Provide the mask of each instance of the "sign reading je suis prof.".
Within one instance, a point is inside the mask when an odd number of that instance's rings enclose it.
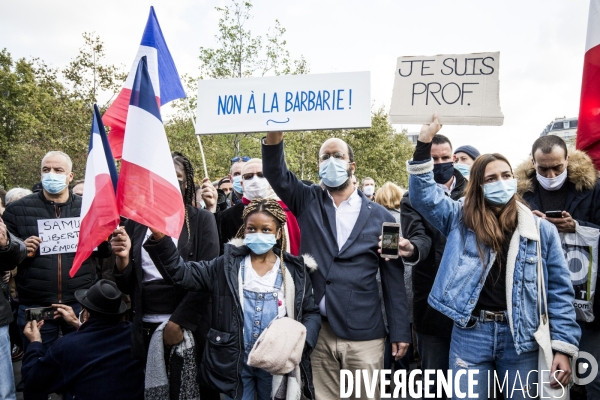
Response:
[[[293,75],[253,78],[199,80],[196,133],[203,134],[307,130],[371,127],[370,72],[352,72],[344,73]]]
[[[499,52],[483,53],[409,57],[398,57],[390,111],[390,122],[396,124],[416,124],[429,123],[434,112],[438,114],[440,123],[455,125],[502,125],[504,117],[500,109],[499,92]]]

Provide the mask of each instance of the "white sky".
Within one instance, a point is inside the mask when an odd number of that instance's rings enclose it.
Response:
[[[397,57],[407,55],[427,55],[500,51],[500,100],[505,119],[502,127],[445,126],[441,132],[450,137],[455,148],[464,144],[474,145],[482,152],[501,152],[514,164],[526,158],[532,143],[547,124],[556,117],[576,117],[578,111],[589,2],[582,0],[509,0],[497,1],[467,0],[362,0],[308,0],[298,1],[254,0],[253,19],[247,26],[259,35],[278,18],[287,31],[285,38],[293,59],[303,54],[310,64],[311,73],[371,71],[373,107],[389,109]],[[213,8],[218,5],[229,4],[229,0],[166,0],[144,1],[104,0],[100,2],[84,2],[71,0],[39,1],[1,1],[0,6],[0,48],[7,48],[14,58],[38,56],[54,67],[63,67],[76,55],[83,42],[81,33],[97,32],[106,44],[109,63],[124,64],[128,70],[137,51],[150,6],[154,5],[164,34],[180,74],[187,72],[197,74],[199,46],[214,47],[219,14]],[[418,131],[419,126],[406,126],[410,132]]]

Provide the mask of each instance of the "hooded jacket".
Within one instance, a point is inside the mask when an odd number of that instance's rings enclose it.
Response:
[[[189,290],[210,292],[212,297],[212,320],[200,369],[201,381],[206,385],[234,399],[241,399],[243,392],[241,377],[244,348],[243,330],[244,322],[240,264],[251,251],[239,239],[227,244],[223,255],[211,261],[185,262],[180,258],[172,241],[168,236],[156,242],[151,236],[143,246],[151,257],[157,268],[166,280]],[[283,260],[286,268],[285,277],[292,277],[291,281],[286,278],[286,307],[289,316],[304,324],[307,330],[305,347],[300,364],[304,397],[314,400],[314,390],[312,382],[312,372],[309,357],[316,343],[320,329],[321,319],[318,308],[314,301],[313,290],[308,273],[316,269],[316,262],[310,256],[296,257],[283,251]],[[274,247],[275,253],[280,257],[282,252]]]
[[[564,184],[568,187],[565,209],[579,225],[600,229],[600,182],[592,160],[586,153],[578,150],[569,149],[568,155],[567,178]],[[518,192],[529,205],[532,210],[537,210],[544,212],[550,210],[542,210],[538,180],[531,160],[526,160],[515,169],[515,176],[518,186]],[[600,308],[600,295],[595,295],[593,308],[595,316]],[[589,328],[600,329],[600,318],[596,318],[593,322],[586,324]]]

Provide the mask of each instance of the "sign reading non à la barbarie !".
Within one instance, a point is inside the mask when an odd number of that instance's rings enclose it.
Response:
[[[504,118],[500,108],[499,87],[499,52],[484,53],[438,55],[429,57],[423,56],[399,57],[397,61],[391,105],[389,116],[392,124],[416,124],[429,123],[434,112],[438,114],[440,123],[454,125],[502,125]]]
[[[294,75],[254,78],[199,80],[196,133],[201,134],[307,130],[371,127],[370,72],[351,72],[345,73]]]

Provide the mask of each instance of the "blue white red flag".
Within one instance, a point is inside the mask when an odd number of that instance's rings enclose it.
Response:
[[[121,159],[125,128],[133,84],[140,57],[147,56],[148,70],[158,105],[162,106],[173,100],[186,97],[185,93],[176,68],[164,38],[153,7],[151,9],[138,52],[135,58],[129,74],[118,96],[105,113],[103,117],[104,124],[110,127],[109,141],[114,158]]]
[[[115,195],[118,176],[98,107],[94,104],[94,111],[85,176],[81,213],[81,219],[78,246],[69,276],[74,277],[81,265],[92,253],[94,249],[107,239],[118,225],[120,220]]]
[[[140,59],[132,87],[125,131],[120,173],[117,189],[117,203],[120,214],[141,224],[155,229],[174,238],[179,238],[185,217],[185,210],[180,188],[160,112],[156,101],[146,56]]]
[[[585,151],[592,159],[595,165],[596,169],[600,169],[600,0],[590,0],[587,32],[586,49],[584,60],[581,95],[576,144],[577,149]]]

